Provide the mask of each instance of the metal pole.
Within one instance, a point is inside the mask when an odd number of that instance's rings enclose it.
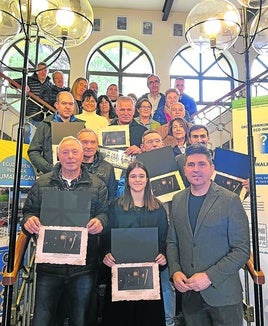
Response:
[[[255,172],[254,143],[253,139],[252,126],[251,98],[250,79],[249,51],[248,47],[248,43],[249,37],[247,29],[247,18],[246,20],[247,10],[243,5],[243,25],[245,29],[244,34],[245,63],[246,71],[246,106],[248,130],[247,140],[248,150],[248,154],[250,158],[250,195],[251,213],[252,235],[253,252],[254,262],[254,268],[256,271],[260,271],[259,239],[258,236],[258,225],[257,204],[256,195]],[[256,325],[260,326],[264,326],[263,305],[262,290],[262,286],[254,283],[255,312],[255,319]]]
[[[19,197],[20,187],[21,169],[23,146],[24,127],[25,123],[26,103],[26,89],[28,77],[28,58],[29,54],[30,34],[30,19],[31,5],[30,0],[28,0],[27,4],[27,14],[26,31],[25,40],[24,59],[22,75],[22,85],[21,101],[18,132],[17,139],[16,153],[15,170],[13,188],[13,200],[11,214],[10,227],[9,244],[8,257],[7,268],[7,272],[12,272],[14,267],[15,248],[17,232],[17,222]],[[13,285],[6,285],[4,291],[3,315],[2,318],[2,326],[10,326],[11,322],[12,299],[13,293]]]

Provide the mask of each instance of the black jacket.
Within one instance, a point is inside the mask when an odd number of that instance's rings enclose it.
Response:
[[[88,171],[92,173],[97,175],[105,184],[107,186],[108,192],[108,199],[109,201],[114,198],[116,197],[117,191],[117,183],[115,178],[114,167],[109,163],[105,161],[103,156],[100,152],[96,152],[93,163],[83,163],[88,169]]]
[[[86,167],[82,166],[82,175],[76,186],[75,191],[88,192],[88,197],[91,202],[89,220],[95,217],[100,220],[104,228],[103,232],[100,235],[104,234],[107,230],[108,226],[107,207],[108,203],[107,198],[107,189],[103,181],[102,181],[96,176],[87,171]],[[42,202],[44,191],[49,190],[55,190],[62,191],[62,182],[59,176],[61,166],[58,162],[53,169],[53,171],[39,177],[38,179],[29,191],[23,210],[23,219],[21,223],[23,231],[28,234],[24,227],[25,222],[32,216],[38,216],[42,224],[42,216],[40,216]],[[99,235],[89,235],[88,237],[87,258],[85,266],[64,265],[52,264],[37,264],[37,271],[42,271],[47,273],[51,273],[59,275],[74,275],[86,273],[95,269],[97,266],[99,255]]]

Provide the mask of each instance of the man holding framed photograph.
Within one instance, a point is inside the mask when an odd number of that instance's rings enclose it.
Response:
[[[23,215],[22,228],[25,233],[38,235],[42,225],[47,225],[44,216],[41,212],[45,210],[44,194],[57,191],[61,193],[77,192],[83,194],[87,194],[88,201],[87,205],[91,210],[84,215],[84,227],[88,232],[86,263],[85,265],[71,265],[67,264],[67,259],[65,264],[48,264],[46,263],[38,264],[36,269],[37,275],[34,316],[32,326],[48,326],[56,324],[57,312],[64,294],[64,303],[68,312],[69,320],[73,325],[86,325],[86,314],[90,306],[90,302],[92,287],[94,282],[98,259],[98,247],[99,241],[98,236],[106,232],[108,226],[107,209],[107,189],[104,183],[96,176],[88,172],[86,167],[81,165],[83,158],[83,151],[81,143],[74,137],[70,136],[64,138],[59,145],[59,163],[56,164],[52,172],[42,175],[36,182],[30,190],[23,209]],[[53,202],[55,209],[61,210],[67,214],[67,209],[62,210],[62,202],[55,200]],[[73,218],[73,225],[76,221],[76,216],[74,211]],[[76,202],[79,203],[79,196]],[[51,201],[47,202],[50,205]]]

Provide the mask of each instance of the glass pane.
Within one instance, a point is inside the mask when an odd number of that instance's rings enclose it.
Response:
[[[94,71],[107,72],[116,72],[117,70],[111,65],[109,61],[98,52],[95,52],[92,57],[90,61],[89,68],[88,68],[90,72]]]
[[[149,75],[152,71],[152,69],[150,63],[148,59],[145,55],[143,55],[136,60],[125,70],[124,69],[124,73],[134,73],[147,74]]]
[[[147,92],[147,78],[145,77],[123,77],[123,94],[126,95],[129,93],[134,93],[138,98],[142,96],[143,94]]]
[[[190,48],[184,50],[178,55],[175,57],[171,65],[170,70],[170,74],[175,75],[188,75],[197,76],[197,70],[198,72],[200,68],[199,65],[199,53]]]
[[[206,102],[215,101],[227,93],[231,90],[231,86],[229,81],[223,81],[217,80],[219,81],[211,80],[203,80],[203,101]]]
[[[98,89],[98,93],[99,95],[104,94],[106,94],[107,87],[111,84],[115,84],[118,85],[118,77],[114,76],[102,76],[91,74],[90,77],[89,81],[92,82],[97,82],[99,87]]]
[[[206,70],[207,68],[206,72],[203,68],[204,76],[213,76],[222,77],[226,78],[228,76],[225,74],[232,75],[232,73],[229,66],[224,58],[222,58],[218,63],[213,60],[212,62],[208,62],[205,60],[202,61],[205,62]]]
[[[102,46],[101,46],[100,50],[109,58],[114,65],[118,67],[119,66],[120,48],[120,43],[118,42],[113,42],[106,44]]]

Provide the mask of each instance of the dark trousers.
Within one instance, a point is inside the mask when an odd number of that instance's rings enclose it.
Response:
[[[69,277],[58,276],[39,272],[37,276],[34,315],[32,326],[54,326],[56,323],[56,319],[59,306],[66,304],[67,308],[70,325],[75,326],[86,326],[86,316],[90,302],[92,287],[94,280],[94,273]],[[61,301],[63,293],[65,294],[65,298]]]
[[[184,316],[185,322],[187,326],[243,326],[243,313],[242,302],[238,304],[218,307],[208,305],[204,300],[199,292],[190,291],[183,294],[182,301],[182,311]]]

